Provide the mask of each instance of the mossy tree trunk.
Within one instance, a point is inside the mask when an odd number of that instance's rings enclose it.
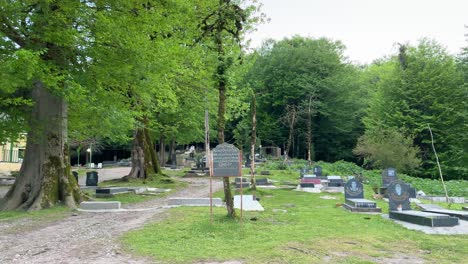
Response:
[[[40,81],[35,81],[32,93],[33,106],[26,148],[25,156],[18,176],[15,182],[6,195],[0,202],[0,210],[27,209],[40,209],[49,207],[62,203],[69,207],[74,208],[82,200],[83,196],[75,179],[72,175],[69,163],[67,140],[67,105],[64,98],[53,94],[45,87],[44,83]]]
[[[128,176],[130,178],[149,179],[156,175],[162,175],[162,171],[157,158],[156,151],[154,150],[152,141],[150,137],[148,128],[147,127],[148,122],[147,118],[143,118],[142,122],[142,127],[138,128],[134,130],[134,137],[132,149],[132,167],[130,172]]]

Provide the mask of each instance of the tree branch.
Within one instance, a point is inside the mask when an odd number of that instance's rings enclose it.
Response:
[[[20,33],[9,23],[8,19],[4,16],[0,16],[0,32],[2,32],[8,38],[14,42],[21,47],[24,47],[26,44],[26,39],[22,38]]]

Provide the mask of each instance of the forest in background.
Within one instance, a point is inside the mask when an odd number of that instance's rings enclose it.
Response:
[[[413,176],[436,178],[438,173],[429,132],[429,125],[434,135],[434,141],[446,179],[468,179],[467,105],[468,45],[456,56],[448,54],[441,44],[429,39],[422,39],[417,45],[401,44],[396,54],[379,59],[368,65],[354,65],[343,56],[344,46],[340,41],[324,38],[316,39],[297,36],[279,41],[268,40],[257,50],[246,53],[244,34],[265,20],[256,1],[189,1],[177,0],[157,2],[119,1],[0,1],[0,140],[14,139],[20,132],[28,131],[28,145],[20,176],[25,178],[24,186],[15,186],[14,202],[6,207],[29,206],[48,207],[57,199],[71,203],[80,198],[69,169],[69,150],[103,142],[114,144],[132,143],[133,176],[145,178],[161,172],[154,151],[154,141],[173,146],[204,141],[204,111],[209,111],[212,143],[223,141],[236,144],[247,153],[250,149],[252,106],[256,105],[258,145],[280,147],[292,158],[329,161],[345,160],[357,162],[368,168],[394,167]],[[25,190],[31,193],[26,199],[20,195]]]

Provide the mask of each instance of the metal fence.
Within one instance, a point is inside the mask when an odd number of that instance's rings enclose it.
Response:
[[[22,155],[20,158],[20,150],[14,150],[4,149],[0,154],[0,162],[8,162],[17,163],[22,161]]]

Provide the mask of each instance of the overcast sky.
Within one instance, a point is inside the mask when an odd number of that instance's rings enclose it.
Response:
[[[328,0],[260,0],[263,4],[262,10],[271,21],[265,24],[259,25],[257,31],[250,34],[251,44],[253,48],[259,47],[264,39],[271,38],[278,40],[295,35],[318,38],[325,37],[342,41],[346,47],[345,55],[353,62],[364,63],[369,63],[376,59],[396,52],[396,43],[417,43],[418,39],[425,37],[433,38],[446,47],[451,54],[458,54],[461,48],[468,45],[465,35],[468,31],[463,25],[468,25],[468,0]]]

